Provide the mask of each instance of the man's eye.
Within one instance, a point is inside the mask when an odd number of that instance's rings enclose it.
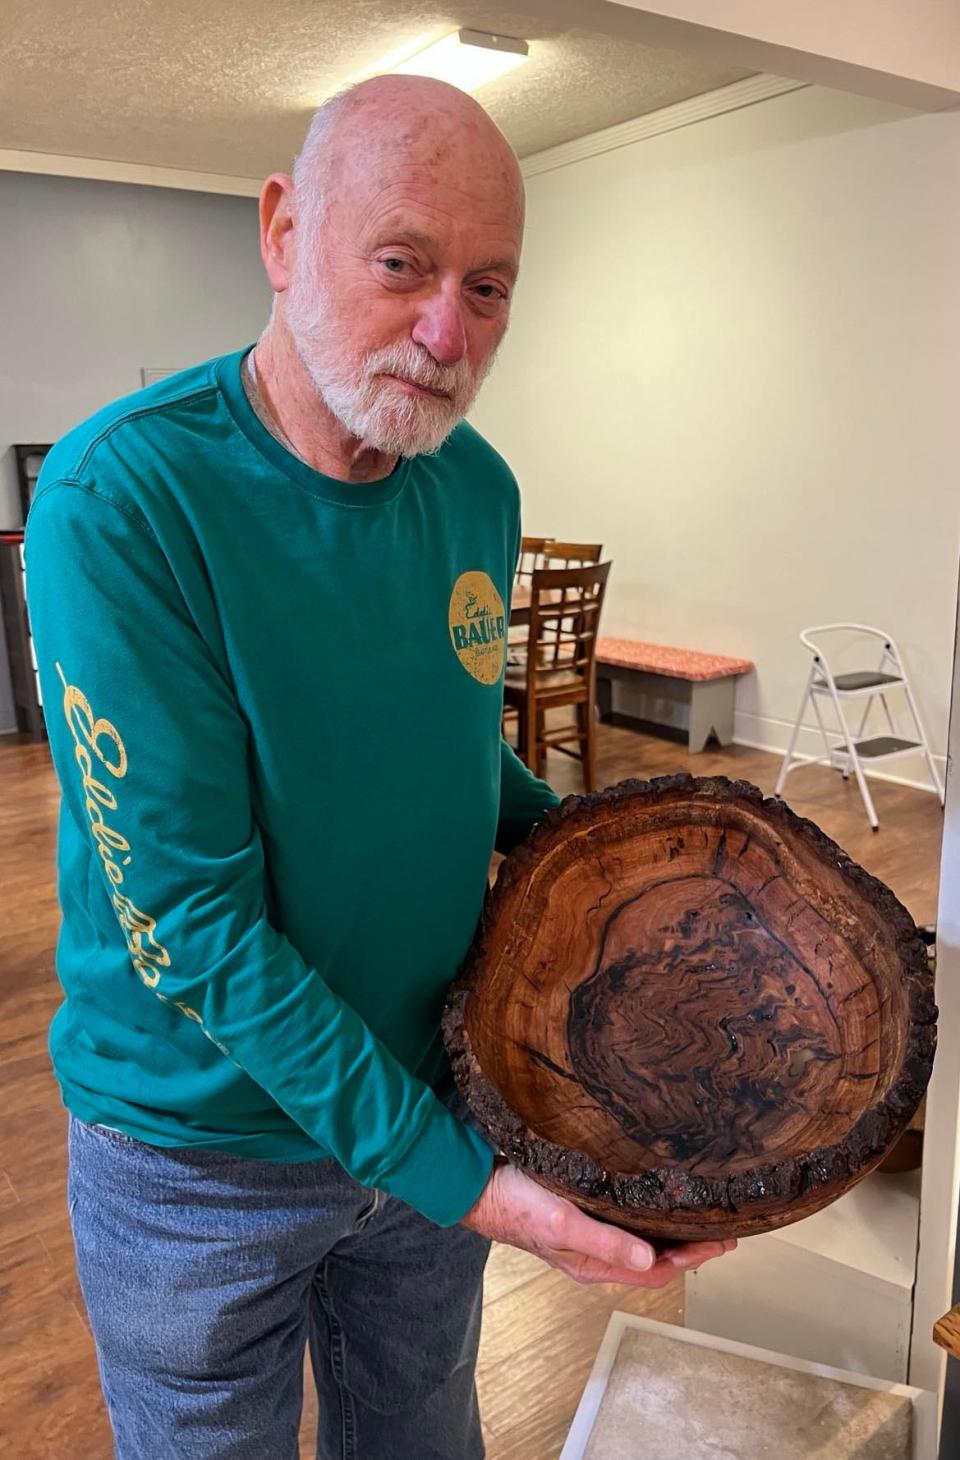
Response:
[[[486,300],[501,299],[505,299],[506,295],[502,289],[495,285],[491,284],[480,284],[475,287],[475,292],[482,298]]]
[[[407,261],[399,258],[387,258],[382,261],[384,266],[391,272],[395,273],[399,273],[408,266]]]

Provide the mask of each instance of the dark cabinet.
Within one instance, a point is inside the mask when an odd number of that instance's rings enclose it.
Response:
[[[0,533],[0,610],[6,642],[17,729],[31,734],[36,741],[45,735],[40,689],[35,656],[28,620],[25,593],[25,575],[22,532]]]
[[[23,522],[25,522],[36,483],[44,457],[50,449],[50,444],[15,444],[13,448],[16,464],[18,487]]]
[[[37,740],[44,736],[44,722],[35,655],[27,614],[22,530],[0,531],[0,613],[6,645],[17,729],[30,734]],[[14,444],[13,449],[15,460],[20,508],[25,522],[44,457],[50,448],[49,444]]]

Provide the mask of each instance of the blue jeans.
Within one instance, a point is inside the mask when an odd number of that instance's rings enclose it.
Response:
[[[360,1186],[333,1160],[277,1164],[195,1149],[162,1149],[71,1120],[68,1195],[80,1280],[96,1343],[101,1381],[121,1460],[297,1460],[305,1345],[309,1341],[319,1400],[318,1460],[481,1460],[484,1454],[474,1379],[488,1241],[460,1226],[439,1228],[399,1200]]]

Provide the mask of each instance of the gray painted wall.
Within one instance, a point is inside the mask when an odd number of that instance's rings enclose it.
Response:
[[[139,388],[141,367],[180,368],[254,340],[266,318],[271,298],[259,257],[255,200],[130,185],[0,172],[0,528],[21,524],[11,443],[51,441],[104,404]],[[0,733],[15,727],[5,649],[0,642]]]

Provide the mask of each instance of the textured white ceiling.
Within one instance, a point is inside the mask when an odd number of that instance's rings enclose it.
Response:
[[[0,63],[0,147],[253,177],[290,166],[312,108],[338,86],[460,26],[521,37],[531,42],[531,61],[477,93],[522,157],[737,80],[751,73],[583,30],[564,29],[530,10],[465,0],[454,9],[413,0],[170,0],[2,0]]]

